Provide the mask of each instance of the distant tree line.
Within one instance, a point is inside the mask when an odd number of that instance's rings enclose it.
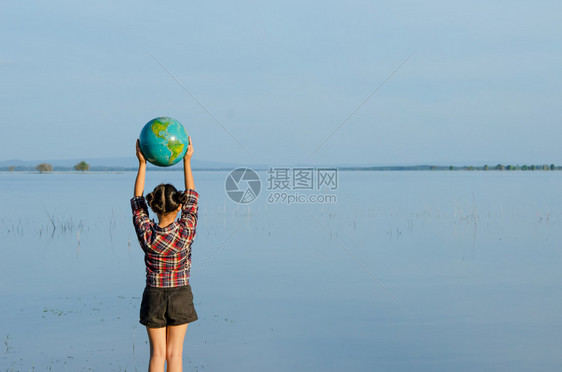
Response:
[[[400,166],[383,166],[361,167],[338,167],[339,170],[377,171],[442,171],[446,170],[453,171],[489,171],[498,170],[496,171],[513,170],[562,170],[562,166],[557,166],[553,164],[529,165],[508,165],[498,164],[495,166],[490,166],[486,164],[482,166],[466,165],[462,166],[422,165]]]
[[[54,170],[53,166],[49,163],[41,163],[34,167],[25,166],[21,166],[15,167],[17,166],[0,167],[0,171],[7,171],[11,172],[18,171],[29,171],[34,169],[42,173],[50,172]],[[73,166],[74,170],[84,172],[90,169],[90,165],[84,161],[82,161]],[[62,168],[60,167],[56,170],[63,171],[68,171],[70,168]]]
[[[549,164],[533,165],[510,165],[498,164],[492,168],[487,165],[481,167],[471,166],[465,166],[459,167],[449,166],[449,170],[481,170],[486,171],[490,170],[503,171],[521,170],[524,171],[547,170],[561,170],[562,168],[553,164],[547,165]]]
[[[498,164],[494,166],[486,165],[481,166],[467,165],[463,166],[423,165],[399,166],[382,166],[360,167],[338,167],[339,170],[376,171],[442,171],[446,170],[455,171],[511,171],[515,170],[528,171],[562,170],[562,166],[558,166],[554,164],[526,165],[510,165]],[[52,170],[64,172],[74,170],[83,172],[91,170],[90,165],[83,160],[72,167],[64,167],[58,166],[54,167],[48,163],[42,163],[35,166],[8,166],[0,167],[0,171],[6,172],[23,171],[29,172],[35,170],[41,173],[51,172]],[[111,172],[112,171],[134,171],[138,168],[103,166],[95,166],[93,171]],[[160,171],[166,170],[173,171],[173,168],[163,169],[159,168]],[[226,169],[206,169],[209,170],[228,170]],[[253,168],[256,170],[265,170],[267,169]]]
[[[136,171],[137,167],[99,166],[92,166],[85,162],[80,162],[72,166],[59,166],[48,163],[42,163],[38,165],[12,165],[0,166],[0,172],[31,172],[36,171],[43,172],[49,172],[53,171],[62,172],[67,172],[78,171],[83,172],[87,171],[110,172],[117,171],[121,172],[128,171]],[[174,168],[170,168],[162,169],[158,168],[158,170],[165,171],[174,171]],[[221,170],[227,170],[226,168]]]

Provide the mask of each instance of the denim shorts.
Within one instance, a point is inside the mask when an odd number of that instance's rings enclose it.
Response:
[[[191,286],[188,284],[184,286],[166,288],[146,286],[143,293],[140,311],[140,323],[151,328],[161,328],[169,325],[172,326],[190,323],[198,319],[193,302],[193,295],[191,290]]]

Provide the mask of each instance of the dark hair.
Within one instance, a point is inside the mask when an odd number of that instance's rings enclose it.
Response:
[[[183,192],[178,191],[172,184],[160,184],[150,193],[146,195],[146,200],[151,209],[158,214],[166,214],[175,211],[179,206],[187,201],[187,195]]]

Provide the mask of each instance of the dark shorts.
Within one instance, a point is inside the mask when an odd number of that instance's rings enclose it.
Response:
[[[192,322],[198,319],[193,302],[193,295],[189,284],[185,286],[167,288],[153,287],[147,285],[144,290],[140,310],[140,323],[151,328],[161,328],[169,325],[174,326]]]

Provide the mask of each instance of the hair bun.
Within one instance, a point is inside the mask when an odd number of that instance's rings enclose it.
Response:
[[[186,203],[188,199],[187,193],[186,192],[182,192],[178,191],[176,194],[177,198],[179,204],[183,204],[182,205]]]
[[[150,193],[146,195],[146,200],[151,209],[158,214],[163,214],[170,213],[177,210],[179,206],[187,201],[187,196],[180,192],[178,192],[174,186],[170,184],[160,184]]]

